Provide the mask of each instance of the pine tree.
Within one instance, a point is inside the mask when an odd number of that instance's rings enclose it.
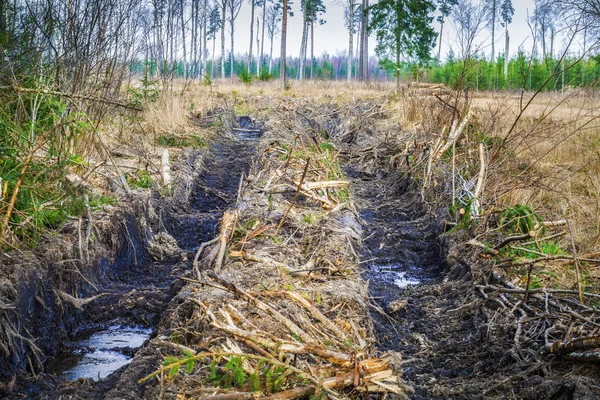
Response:
[[[347,81],[351,80],[353,60],[354,60],[353,43],[353,38],[355,33],[357,33],[357,27],[360,23],[361,19],[361,2],[358,0],[345,0],[343,4],[344,8],[344,18],[349,34],[348,62]]]
[[[301,81],[304,77],[304,64],[306,56],[308,41],[308,32],[309,26],[313,25],[316,20],[319,24],[323,24],[326,22],[322,19],[318,17],[327,11],[323,0],[301,0],[301,7],[303,14],[303,29],[300,53],[299,75],[298,76]]]
[[[437,35],[431,25],[433,18],[432,14],[436,7],[431,0],[382,0],[369,8],[372,15],[371,23],[369,27],[370,31],[375,31],[377,41],[376,52],[383,64],[395,68],[396,86],[399,87],[400,79],[401,54],[406,61],[422,63],[428,61]]]
[[[214,77],[215,51],[216,37],[217,32],[222,29],[222,23],[219,4],[215,4],[213,8],[211,9],[208,21],[207,32],[207,39],[213,40],[212,62],[211,67],[211,78],[215,78]]]
[[[440,24],[439,42],[437,58],[439,62],[441,59],[441,51],[443,36],[443,31],[446,18],[449,16],[452,10],[452,6],[454,6],[457,4],[457,0],[438,0],[438,8],[441,14],[437,19]]]

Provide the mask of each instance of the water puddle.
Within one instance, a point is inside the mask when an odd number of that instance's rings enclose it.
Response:
[[[408,271],[400,264],[394,264],[392,265],[371,265],[370,267],[372,276],[376,276],[377,281],[388,283],[386,284],[392,284],[400,288],[405,288],[412,285],[417,285],[421,283],[421,281],[414,277],[410,276]]]
[[[234,128],[234,133],[242,140],[254,140],[262,135],[262,130],[257,126],[255,122],[251,117],[247,116],[240,116],[238,121],[239,128]]]
[[[98,380],[106,377],[119,368],[129,363],[135,351],[142,346],[151,334],[152,329],[139,327],[117,326],[113,326],[93,334],[88,338],[74,344],[78,350],[70,359],[64,361],[70,365],[62,369],[61,377],[71,381],[81,378],[87,378]]]

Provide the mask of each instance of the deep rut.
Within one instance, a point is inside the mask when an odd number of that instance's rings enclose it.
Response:
[[[409,182],[384,172],[370,174],[349,166],[347,174],[352,183],[354,200],[364,223],[362,260],[364,278],[369,281],[369,289],[375,306],[371,313],[374,324],[377,347],[380,351],[392,350],[401,351],[403,344],[411,334],[410,329],[404,329],[397,323],[397,319],[402,310],[410,306],[410,299],[405,295],[413,285],[437,283],[440,279],[441,271],[441,251],[438,241],[438,225],[435,219],[424,207],[418,193],[411,190]]]
[[[124,244],[127,249],[112,267],[107,268],[97,289],[110,294],[88,306],[83,313],[80,334],[71,337],[73,344],[64,347],[63,352],[49,367],[48,373],[59,374],[75,365],[83,354],[94,349],[78,348],[76,340],[84,339],[94,332],[102,334],[108,327],[129,326],[155,328],[168,305],[180,291],[184,282],[178,279],[190,270],[192,256],[199,244],[212,238],[219,229],[219,223],[226,208],[235,201],[241,174],[248,169],[254,147],[253,138],[224,133],[215,140],[209,149],[198,151],[185,150],[181,161],[174,168],[175,178],[173,196],[163,197],[156,193],[152,201],[160,220],[160,230],[175,238],[179,249],[159,262],[152,261],[143,245],[134,242]],[[34,384],[27,387],[25,396],[29,398],[69,398],[75,395],[79,398],[131,398],[137,390],[137,377],[155,364],[157,354],[147,354],[147,349],[143,348],[133,356],[131,348],[125,345],[106,350],[133,358],[133,363],[121,369],[98,384],[88,380],[57,389],[59,382],[50,375]],[[134,229],[135,221],[125,221],[126,229]]]

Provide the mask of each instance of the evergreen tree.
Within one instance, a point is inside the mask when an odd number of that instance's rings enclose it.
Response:
[[[207,40],[213,40],[212,62],[211,65],[211,78],[214,78],[215,49],[216,39],[216,35],[222,27],[221,24],[222,23],[219,4],[215,4],[213,8],[211,9],[208,21],[207,32]]]
[[[440,23],[439,44],[437,58],[439,62],[441,59],[441,51],[443,36],[443,31],[446,18],[449,16],[452,10],[452,6],[454,6],[457,4],[457,0],[438,0],[438,8],[441,14],[436,20]]]
[[[302,80],[304,77],[304,65],[308,44],[308,28],[314,26],[314,21],[318,21],[320,25],[325,23],[324,19],[318,18],[327,10],[323,0],[301,0],[301,9],[303,13],[303,30],[301,42],[300,55],[299,79]]]
[[[396,86],[399,87],[401,55],[405,61],[422,63],[428,61],[437,35],[431,25],[433,18],[432,14],[435,8],[432,0],[382,0],[369,8],[373,18],[368,30],[376,32],[377,44],[375,51],[385,65],[395,68]]]

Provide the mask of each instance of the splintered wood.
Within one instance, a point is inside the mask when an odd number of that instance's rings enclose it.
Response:
[[[263,138],[271,147],[257,157],[240,190],[236,207],[224,214],[218,238],[200,245],[193,263],[196,276],[184,291],[186,299],[173,310],[171,329],[154,342],[166,356],[163,366],[139,382],[159,382],[154,388],[166,397],[182,399],[198,396],[215,399],[294,399],[311,397],[354,398],[368,394],[380,396],[390,393],[405,399],[412,389],[401,381],[400,354],[392,353],[379,357],[374,353],[367,286],[358,273],[358,250],[361,245],[361,225],[348,196],[349,188],[337,160],[338,153],[332,144],[306,129],[302,135],[301,123],[284,121],[290,132],[277,131],[277,138]],[[282,137],[294,138],[284,144]]]

